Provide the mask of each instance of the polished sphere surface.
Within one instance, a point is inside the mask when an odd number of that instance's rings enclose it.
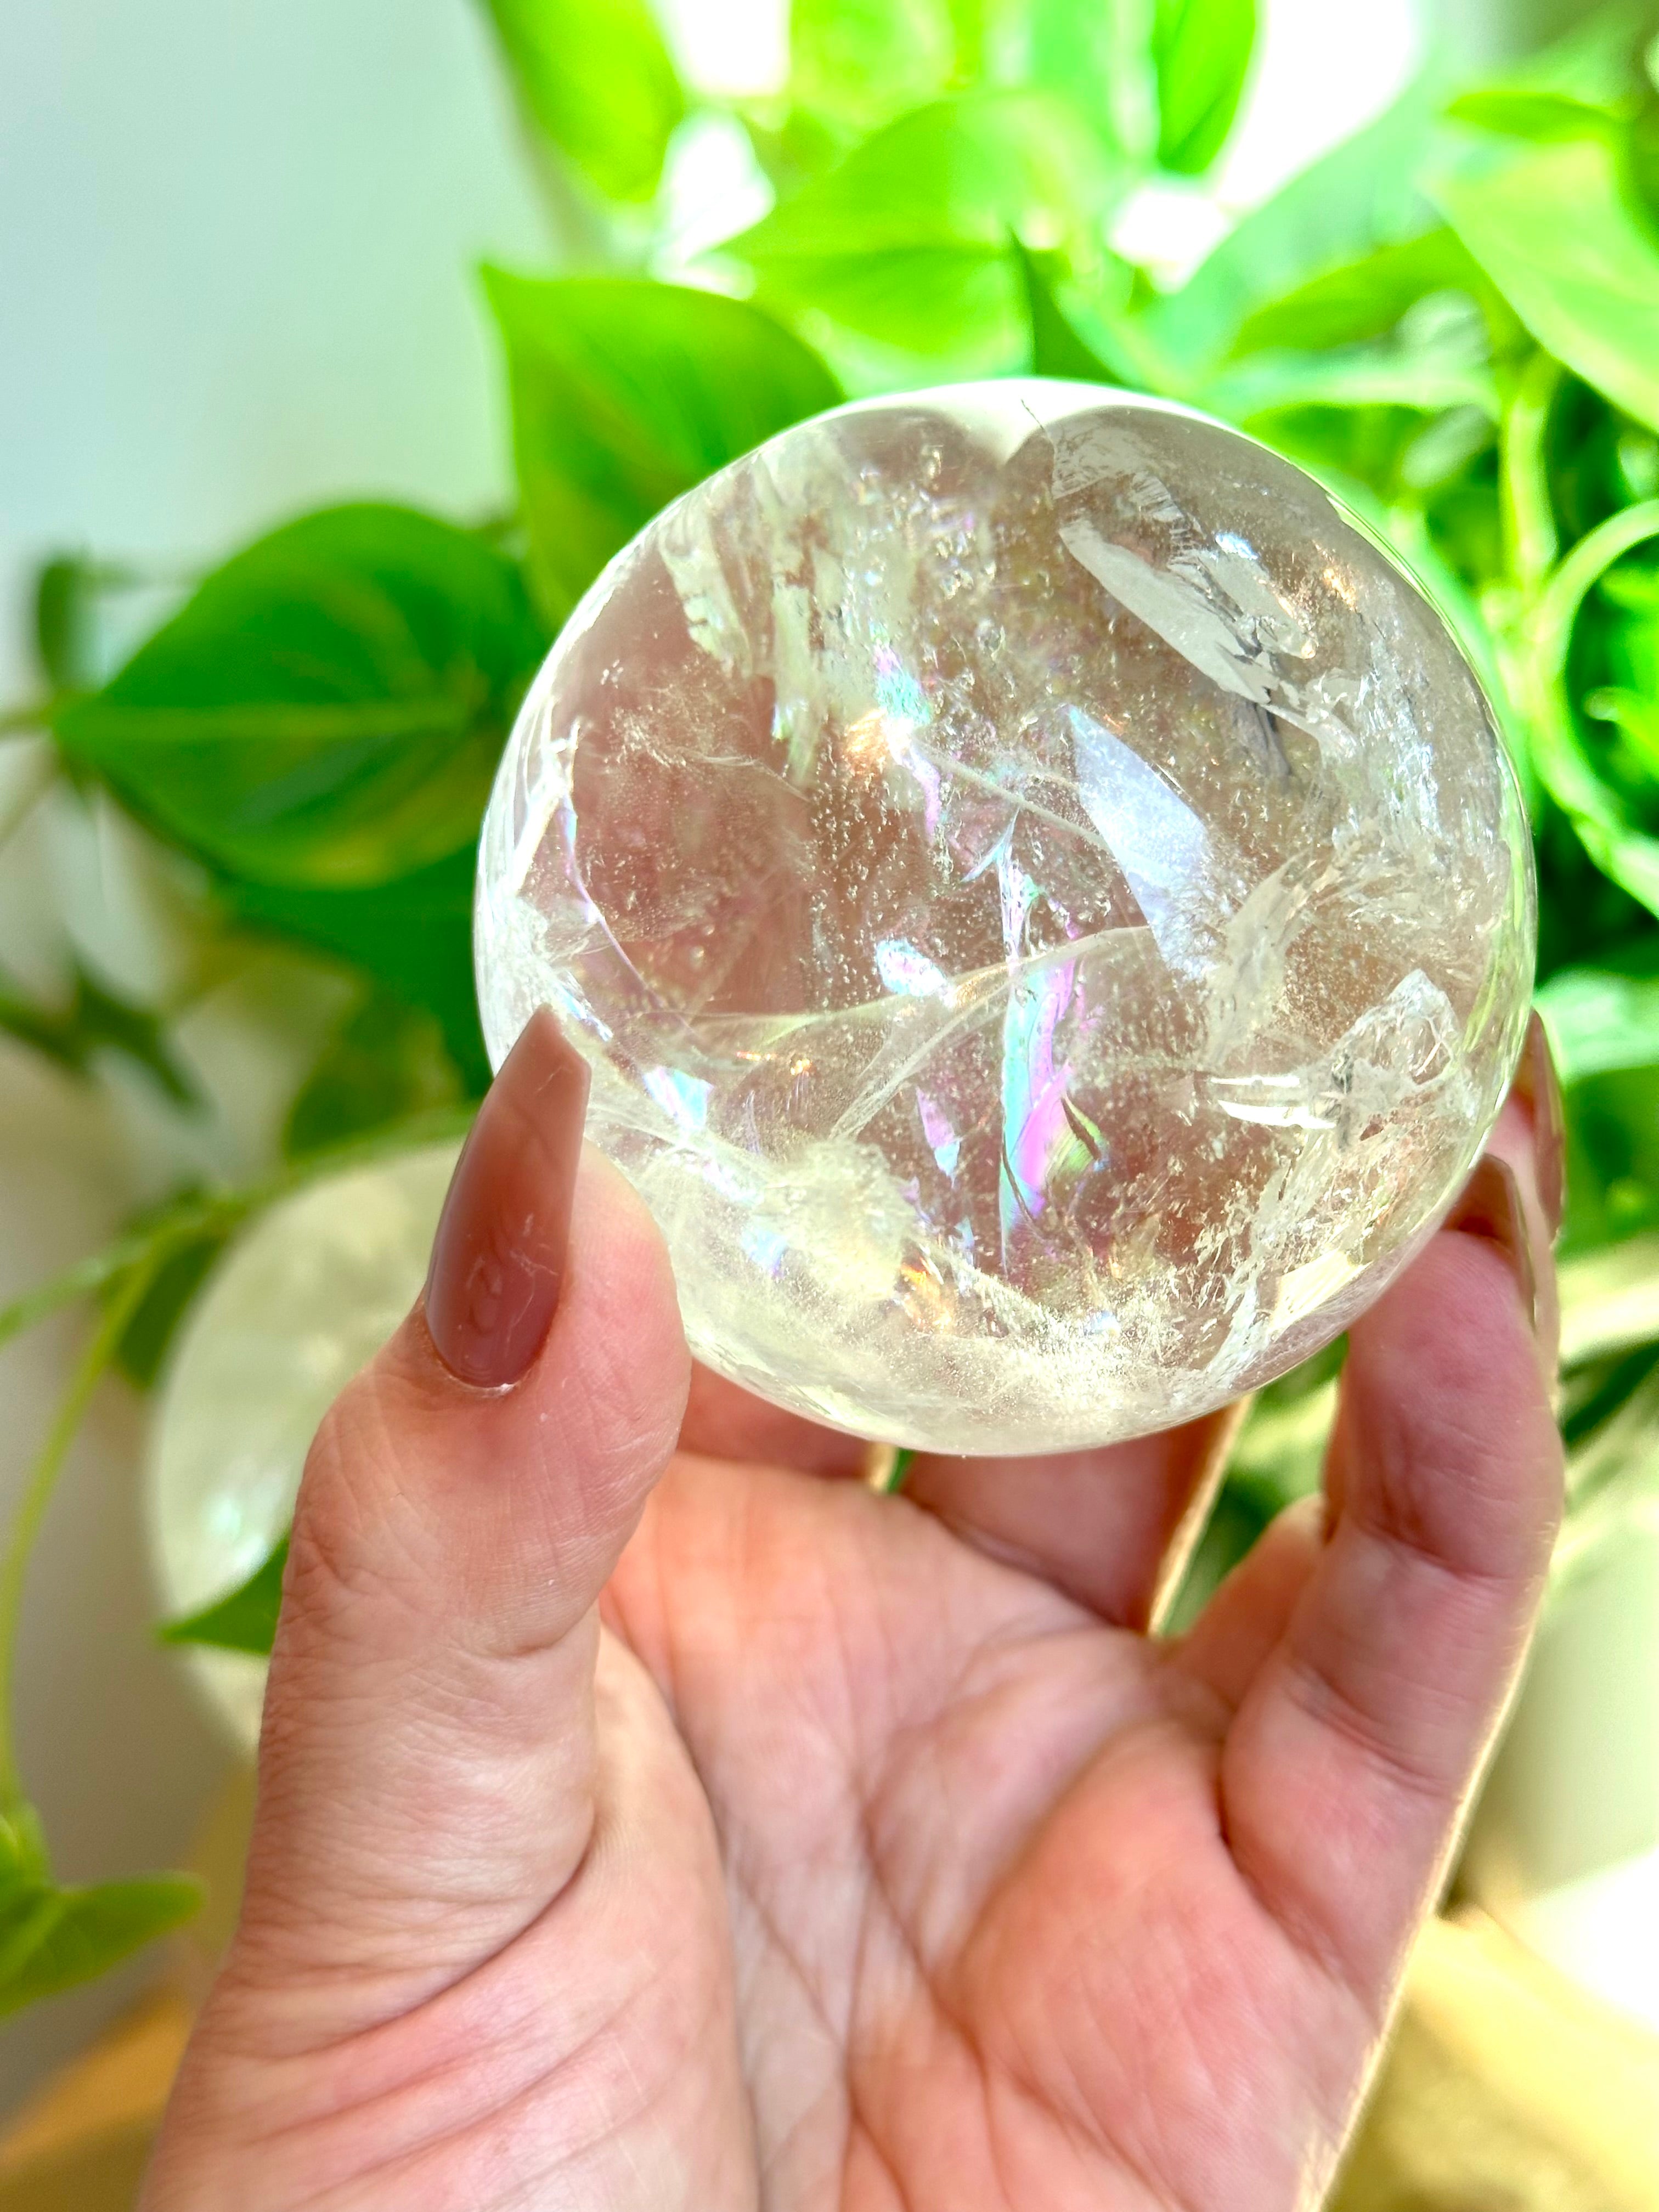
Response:
[[[855,404],[790,429],[676,501],[611,564],[571,618],[521,709],[484,824],[475,939],[485,1036],[498,1065],[533,1008],[548,1003],[594,1068],[589,1134],[637,1184],[665,1234],[696,1355],[770,1399],[863,1435],[948,1453],[1059,1449],[1141,1433],[1209,1410],[1281,1371],[1343,1328],[1419,1246],[1464,1177],[1499,1106],[1527,1018],[1534,922],[1529,844],[1516,785],[1485,698],[1444,622],[1395,560],[1314,479],[1249,438],[1185,410],[1084,386],[1012,379]]]

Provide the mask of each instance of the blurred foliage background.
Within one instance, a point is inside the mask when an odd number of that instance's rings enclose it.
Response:
[[[1202,178],[1224,153],[1258,41],[1254,0],[793,0],[787,84],[776,94],[720,102],[686,90],[648,0],[486,0],[530,161],[566,246],[559,269],[482,272],[510,405],[518,497],[509,513],[453,517],[363,503],[304,514],[185,583],[78,554],[42,566],[33,605],[40,691],[0,711],[0,740],[30,750],[0,821],[0,848],[57,785],[106,796],[131,824],[187,956],[185,984],[162,1003],[131,1000],[79,967],[44,997],[0,971],[0,1029],[88,1081],[137,1081],[187,1116],[193,1087],[173,1035],[193,996],[276,945],[313,980],[328,1018],[268,1170],[253,1183],[185,1182],[108,1248],[0,1312],[0,1340],[81,1300],[94,1316],[71,1392],[38,1454],[0,1565],[0,2008],[89,1977],[191,1909],[192,1889],[173,1876],[72,1889],[58,1884],[17,1772],[4,1712],[27,1553],[80,1414],[110,1364],[145,1388],[227,1237],[271,1200],[324,1170],[459,1131],[488,1079],[471,980],[470,912],[476,838],[494,767],[522,692],[563,619],[605,562],[665,503],[767,435],[847,396],[1030,371],[1167,395],[1229,418],[1312,469],[1399,551],[1454,623],[1488,687],[1531,805],[1542,900],[1538,994],[1566,1085],[1570,1131],[1564,1411],[1579,1542],[1607,1542],[1653,1502],[1659,1401],[1659,27],[1640,5],[1599,12],[1494,78],[1433,63],[1389,111],[1240,220],[1180,282],[1134,255],[1124,216],[1153,186]],[[1285,1500],[1315,1483],[1339,1352],[1262,1394],[1182,1602],[1190,1608]],[[742,149],[751,219],[693,249],[671,232],[663,171],[674,136],[695,125]],[[245,1649],[268,1640],[280,1558],[182,1633]]]

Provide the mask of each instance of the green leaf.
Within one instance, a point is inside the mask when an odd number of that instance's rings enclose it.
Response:
[[[313,514],[264,538],[225,563],[97,696],[73,704],[58,717],[58,735],[70,759],[96,770],[158,830],[236,878],[276,886],[340,889],[380,885],[472,845],[512,714],[545,643],[514,564],[479,537],[404,507],[362,505]]]
[[[284,1132],[284,1151],[296,1158],[443,1105],[457,1103],[460,1088],[455,1066],[443,1046],[441,1031],[431,1016],[378,990],[349,1013],[337,1030],[292,1104]]]
[[[1433,214],[1413,180],[1431,125],[1432,108],[1426,86],[1412,86],[1380,118],[1299,173],[1224,238],[1180,290],[1154,305],[1146,318],[1155,339],[1171,359],[1196,369],[1224,355],[1251,313],[1325,271],[1366,255],[1380,244],[1413,236],[1428,227]]]
[[[801,106],[853,135],[860,135],[906,109],[935,97],[951,85],[957,67],[957,27],[949,0],[792,0],[789,17],[792,96]]]
[[[79,1049],[89,1057],[101,1051],[113,1052],[144,1071],[177,1103],[188,1106],[199,1104],[199,1095],[187,1072],[181,1066],[167,1039],[161,1015],[106,989],[85,970],[77,969],[75,999],[70,1018]]]
[[[1511,94],[1553,95],[1602,108],[1612,108],[1626,99],[1639,79],[1639,52],[1650,28],[1649,0],[1603,0],[1589,10],[1585,19],[1559,37],[1509,65],[1503,85],[1492,88]]]
[[[1182,175],[1198,175],[1208,167],[1222,148],[1238,108],[1255,44],[1257,26],[1255,0],[1156,0],[1152,48],[1157,79],[1159,126],[1157,158],[1164,168]]]
[[[1126,163],[1065,98],[1047,91],[976,93],[933,103],[901,117],[722,248],[754,269],[763,295],[794,312],[816,311],[850,331],[923,356],[971,356],[971,366],[1012,367],[1022,350],[1023,316],[1006,251],[1009,233],[1038,250],[1082,241],[1091,250],[1098,226],[1129,179]]]
[[[1589,716],[1610,722],[1620,731],[1626,751],[1643,777],[1659,786],[1659,700],[1650,694],[1609,685],[1592,691],[1583,701],[1583,710]]]
[[[1619,1413],[1659,1364],[1659,1343],[1653,1342],[1652,1310],[1656,1284],[1649,1284],[1644,1316],[1632,1297],[1622,1314],[1607,1310],[1589,1316],[1592,1327],[1602,1322],[1636,1327],[1647,1321],[1646,1341],[1596,1352],[1589,1360],[1579,1358],[1564,1376],[1558,1407],[1558,1422],[1569,1449],[1569,1514],[1579,1501],[1572,1494],[1583,1469],[1574,1466],[1574,1447],[1583,1445]],[[1603,1254],[1619,1255],[1648,1241],[1638,1237],[1599,1250]],[[1593,1333],[1573,1346],[1576,1352],[1585,1340],[1595,1343]],[[1569,1342],[1563,1311],[1563,1344]]]
[[[0,2016],[100,1974],[131,1953],[189,1917],[201,1903],[201,1884],[188,1876],[161,1875],[83,1887],[63,1887],[53,1881],[38,1815],[32,1806],[15,1799],[0,1812]]]
[[[1569,1085],[1595,1075],[1659,1065],[1659,977],[1580,968],[1559,971],[1538,989],[1535,1002],[1547,1026],[1561,1081]]]
[[[1642,825],[1626,793],[1613,787],[1590,754],[1565,681],[1578,622],[1587,596],[1617,562],[1659,534],[1659,501],[1648,501],[1611,515],[1571,549],[1528,612],[1525,674],[1533,757],[1539,778],[1600,870],[1652,912],[1659,915],[1659,838]]]
[[[25,1802],[15,1800],[0,1809],[0,1913],[8,1912],[18,1895],[51,1882],[50,1863],[42,1827],[35,1808]]]
[[[684,113],[684,100],[672,62],[646,0],[486,0],[486,5],[525,105],[538,127],[604,194],[620,201],[647,202],[657,189],[670,137]]]
[[[63,556],[44,562],[36,574],[34,594],[34,631],[36,653],[44,673],[57,691],[64,694],[94,687],[97,680],[97,573],[90,563],[77,556]]]
[[[14,2013],[33,2002],[99,1977],[127,1956],[191,1917],[199,1907],[204,1892],[199,1882],[186,1875],[160,1875],[76,1888],[48,1887],[17,1894],[0,1906],[0,2015]]]
[[[1568,1204],[1564,1243],[1569,1251],[1582,1251],[1659,1228],[1659,1068],[1649,1066],[1582,1076],[1569,1092],[1567,1175]]]
[[[160,1014],[111,992],[77,963],[70,1001],[62,1007],[44,1006],[25,997],[0,973],[0,1029],[29,1044],[76,1074],[88,1074],[101,1055],[111,1053],[142,1070],[176,1103],[190,1106],[199,1103],[195,1086],[171,1049]]]
[[[1127,179],[1123,165],[1085,125],[1070,102],[1048,90],[975,92],[912,110],[860,144],[827,176],[810,185],[724,248],[766,270],[800,258],[823,261],[838,254],[934,244],[975,246],[1000,252],[1010,230],[1039,248],[1056,244],[1104,212]]]
[[[1604,143],[1582,142],[1519,149],[1472,139],[1431,172],[1430,190],[1467,247],[1539,343],[1638,421],[1659,427],[1659,245],[1622,190],[1615,154]]]
[[[1261,353],[1228,370],[1205,389],[1205,404],[1240,422],[1256,422],[1270,410],[1314,406],[1346,410],[1387,406],[1431,415],[1455,408],[1473,408],[1495,421],[1500,410],[1492,369],[1483,358],[1473,356],[1464,332],[1449,331],[1431,343],[1359,345],[1319,353]]]
[[[1659,924],[1647,908],[1595,865],[1569,813],[1540,789],[1529,797],[1540,878],[1538,972],[1540,981],[1573,966],[1625,969],[1636,949],[1649,942],[1659,948]],[[1524,681],[1524,664],[1513,672]]]
[[[1452,100],[1446,112],[1451,119],[1500,135],[1543,143],[1612,137],[1622,126],[1623,118],[1613,109],[1561,93],[1517,87],[1492,87],[1467,93]]]
[[[240,919],[342,957],[375,978],[408,1006],[425,1008],[435,1017],[470,1096],[481,1096],[491,1076],[477,1008],[471,944],[472,905],[476,872],[474,842],[430,866],[384,884],[354,890],[268,885],[226,878],[220,890]]]
[[[605,276],[533,281],[486,270],[488,295],[507,346],[517,464],[538,589],[551,616],[562,621],[604,565],[659,509],[706,476],[796,421],[836,404],[842,394],[822,358],[757,307],[712,293],[643,280]]]
[[[1586,1421],[1564,1423],[1571,1441],[1566,1473],[1566,1520],[1550,1571],[1550,1598],[1589,1563],[1597,1547],[1608,1540],[1629,1542],[1632,1520],[1650,1529],[1653,1503],[1659,1498],[1659,1458],[1654,1446],[1659,1433],[1659,1374],[1651,1349],[1618,1361],[1607,1388],[1585,1409]]]
[[[1157,93],[1150,52],[1153,0],[793,0],[790,9],[793,116],[811,118],[838,148],[950,93],[1035,89],[1060,95],[1073,106],[1097,135],[1138,166],[1150,161],[1158,139]]]
[[[1144,384],[1136,365],[1123,350],[1113,347],[1116,358],[1109,362],[1090,342],[1060,302],[1051,271],[1052,257],[1036,255],[1016,240],[1012,248],[1023,287],[1030,329],[1030,368],[1035,374],[1053,379],[1139,388]]]
[[[1408,239],[1389,242],[1356,259],[1324,271],[1246,316],[1231,349],[1235,358],[1259,351],[1295,349],[1314,350],[1356,344],[1386,336],[1420,300],[1441,292],[1464,292],[1476,296],[1486,289],[1485,278],[1455,234],[1443,226]]]
[[[1601,578],[1600,589],[1602,597],[1617,606],[1646,617],[1650,622],[1659,621],[1659,570],[1646,563],[1635,563],[1610,569]]]
[[[197,1644],[266,1656],[272,1647],[280,1610],[283,1575],[289,1551],[289,1537],[284,1534],[263,1562],[244,1583],[222,1598],[196,1613],[166,1623],[156,1632],[160,1641],[171,1645]]]
[[[160,1264],[114,1352],[115,1362],[135,1386],[143,1390],[152,1388],[167,1350],[195,1295],[228,1240],[228,1231],[215,1231],[177,1245]],[[161,1213],[170,1212],[174,1200]]]
[[[1659,95],[1650,88],[1633,117],[1619,147],[1622,176],[1628,196],[1651,232],[1659,227]]]
[[[1024,82],[1065,96],[1137,169],[1153,159],[1159,136],[1158,90],[1152,49],[1154,0],[1025,0],[1004,43],[1011,49],[1011,65],[1002,73],[1005,82]]]

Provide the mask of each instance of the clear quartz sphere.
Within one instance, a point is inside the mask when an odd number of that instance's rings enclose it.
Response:
[[[855,404],[792,428],[677,501],[611,563],[575,611],[525,702],[483,829],[475,941],[485,1035],[497,1064],[536,1006],[549,1004],[593,1065],[590,1135],[637,1184],[668,1239],[690,1340],[702,1360],[769,1399],[859,1434],[945,1453],[1042,1452],[1130,1437],[1199,1414],[1277,1375],[1342,1330],[1419,1249],[1463,1179],[1500,1104],[1527,1018],[1535,924],[1529,841],[1516,781],[1479,685],[1442,619],[1390,556],[1313,478],[1243,434],[1182,409],[1081,385],[1011,379]]]

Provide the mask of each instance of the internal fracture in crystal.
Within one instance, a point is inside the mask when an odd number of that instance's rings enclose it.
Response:
[[[1016,379],[856,404],[792,429],[687,494],[617,558],[574,614],[527,699],[501,768],[483,835],[476,944],[486,1037],[497,1063],[534,1007],[549,1003],[594,1066],[589,1133],[635,1182],[667,1236],[692,1348],[710,1365],[777,1401],[865,1435],[947,1453],[1060,1449],[1139,1433],[1199,1414],[1273,1376],[1344,1328],[1417,1249],[1461,1184],[1498,1107],[1526,1019],[1534,920],[1528,843],[1516,784],[1480,690],[1442,619],[1387,554],[1309,476],[1238,433],[1179,409],[1082,386]]]

